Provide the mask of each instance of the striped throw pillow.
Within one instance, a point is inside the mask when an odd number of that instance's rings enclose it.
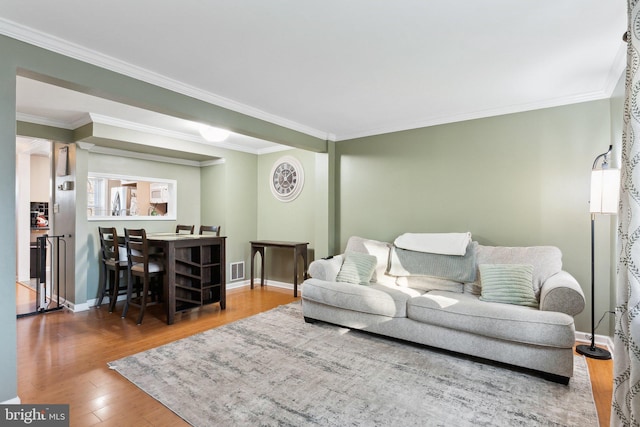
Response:
[[[533,288],[533,265],[509,264],[479,264],[481,283],[481,293],[480,300],[484,301],[511,304],[532,307],[538,307],[538,302],[535,296]]]
[[[356,252],[346,252],[344,261],[340,270],[336,278],[336,281],[363,285],[368,285],[374,273],[377,262],[377,258],[372,255]]]

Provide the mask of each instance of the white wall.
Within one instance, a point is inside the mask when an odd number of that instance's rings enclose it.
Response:
[[[29,282],[30,276],[30,193],[30,157],[29,153],[20,152],[16,154],[16,186],[17,184],[16,198],[16,280]]]
[[[51,173],[49,156],[33,155],[26,151],[16,153],[16,184],[17,188],[16,195],[16,281],[29,282],[30,278],[30,243],[32,239],[30,227],[30,202],[50,202],[50,182]]]
[[[30,190],[30,200],[36,202],[49,202],[50,198],[50,182],[51,176],[49,156],[35,155],[30,155],[30,182],[29,186]]]

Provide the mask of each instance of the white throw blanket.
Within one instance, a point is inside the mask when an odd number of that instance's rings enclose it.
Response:
[[[406,233],[399,236],[395,239],[394,244],[396,247],[413,251],[430,253],[448,255],[464,256],[468,245],[471,241],[471,232],[464,233]]]

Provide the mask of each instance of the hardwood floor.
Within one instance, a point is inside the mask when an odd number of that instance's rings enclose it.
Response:
[[[610,426],[611,403],[613,388],[613,360],[601,360],[585,358],[588,364],[594,399],[598,413],[599,423],[601,427]]]
[[[18,392],[22,403],[70,403],[71,426],[177,426],[188,425],[179,417],[115,372],[108,369],[107,362],[142,351],[294,301],[292,291],[273,288],[257,288],[252,290],[245,288],[227,291],[227,309],[221,311],[218,304],[176,316],[176,323],[169,326],[161,319],[160,306],[150,307],[141,326],[135,324],[136,310],[131,309],[127,319],[120,318],[123,303],[118,303],[114,313],[108,313],[107,305],[74,314],[67,310],[17,319],[18,351]]]
[[[17,319],[18,352],[18,394],[23,403],[70,404],[71,426],[188,426],[183,420],[115,372],[108,369],[107,362],[142,351],[297,300],[291,290],[263,287],[252,290],[246,287],[227,291],[227,309],[222,311],[215,305],[178,315],[175,324],[169,326],[161,319],[160,306],[150,307],[141,326],[134,324],[137,311],[131,310],[127,319],[121,319],[122,302],[117,304],[115,313],[108,313],[107,305],[75,314],[65,310]],[[601,426],[609,426],[610,403],[612,388],[612,362],[587,359]],[[28,304],[29,292],[17,288],[18,304]]]

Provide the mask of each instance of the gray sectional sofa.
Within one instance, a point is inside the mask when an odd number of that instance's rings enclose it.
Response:
[[[302,286],[302,306],[304,317],[308,322],[321,321],[361,330],[541,372],[546,378],[567,384],[573,373],[573,348],[575,341],[574,317],[584,309],[585,299],[580,286],[568,272],[562,270],[561,251],[557,248],[549,246],[529,247],[499,247],[483,246],[473,242],[468,246],[466,265],[472,265],[473,271],[448,273],[443,274],[457,277],[438,277],[430,275],[428,271],[401,273],[393,264],[398,250],[393,244],[357,237],[350,237],[344,254],[329,259],[315,260],[309,267],[309,277]],[[499,291],[495,300],[489,293],[489,274],[484,266],[526,267],[532,295],[535,299],[532,304],[505,303]],[[374,257],[375,265],[369,281],[359,283],[344,275],[346,261],[358,258],[357,254],[367,254]],[[453,262],[463,261],[461,256]],[[486,288],[483,295],[483,278]],[[507,293],[507,299],[513,296]]]

